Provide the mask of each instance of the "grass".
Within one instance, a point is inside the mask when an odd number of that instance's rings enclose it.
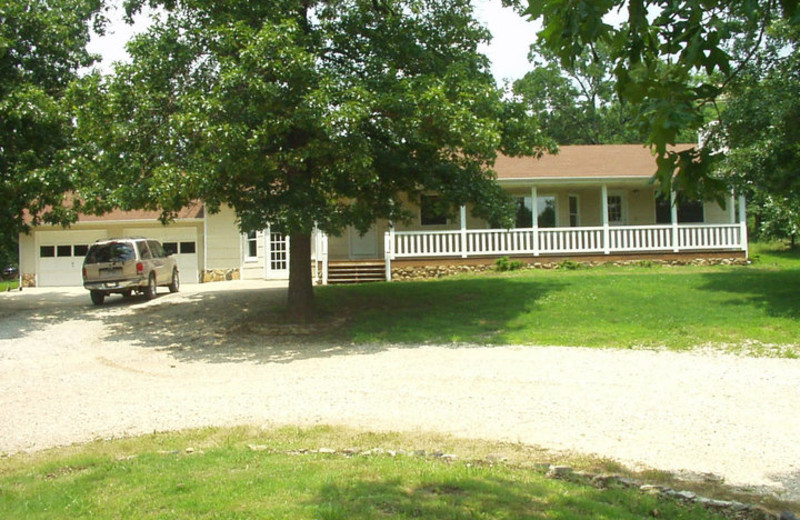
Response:
[[[18,279],[12,280],[0,280],[0,291],[10,291],[18,289],[19,284]]]
[[[265,432],[248,429],[209,429],[147,436],[92,444],[0,459],[0,519],[92,518],[185,519],[289,518],[308,519],[438,518],[457,519],[588,519],[593,518],[642,519],[655,517],[705,520],[719,518],[697,506],[657,498],[626,487],[599,490],[585,483],[547,479],[531,462],[530,449],[515,445],[460,441],[449,438],[393,434],[366,434],[320,426],[309,430],[289,428]],[[442,457],[362,453],[368,449],[416,449],[422,446],[429,454],[440,448],[466,453],[453,461]],[[318,452],[322,446],[335,450],[354,449],[356,455]],[[510,457],[506,463],[488,462],[502,456]]]
[[[783,250],[778,244],[759,244],[752,249],[752,266],[668,267],[650,265],[554,271],[531,270],[478,276],[471,275],[428,281],[320,288],[317,299],[325,314],[349,317],[348,325],[338,331],[340,340],[355,342],[445,343],[458,342],[486,344],[557,345],[596,347],[693,349],[702,346],[755,355],[793,357],[799,356],[800,306],[796,293],[800,283],[800,252]]]

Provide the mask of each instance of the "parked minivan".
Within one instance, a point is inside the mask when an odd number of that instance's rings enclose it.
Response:
[[[143,294],[149,299],[156,298],[157,286],[167,286],[170,292],[178,292],[180,283],[177,262],[164,249],[161,243],[155,240],[139,237],[128,237],[99,240],[91,245],[84,260],[82,271],[84,287],[90,291],[91,301],[96,305],[102,305],[107,295],[116,293],[128,298],[135,291]]]

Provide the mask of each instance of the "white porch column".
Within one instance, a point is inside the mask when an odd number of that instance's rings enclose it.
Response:
[[[461,258],[467,258],[468,254],[467,241],[467,235],[466,212],[466,206],[462,205],[460,208],[460,223],[461,245]]]
[[[741,245],[742,249],[746,254],[746,258],[749,258],[748,245],[747,226],[746,203],[745,197],[741,194],[738,199],[739,205],[738,209],[739,211],[739,220],[741,239]]]
[[[322,284],[327,286],[328,282],[328,236],[326,233],[322,233],[321,240],[321,249],[322,271]]]
[[[737,200],[736,202],[735,192],[731,191],[728,201],[728,206],[729,220],[730,224],[735,224],[736,222]]]
[[[670,206],[671,216],[672,238],[673,251],[678,252],[680,248],[679,240],[678,217],[676,199],[676,193],[673,189],[670,192]]]
[[[601,195],[602,199],[601,203],[602,211],[603,233],[603,244],[604,254],[608,255],[611,251],[610,244],[610,231],[608,213],[608,189],[606,184],[602,184],[601,189]]]
[[[538,191],[536,186],[532,186],[531,190],[532,206],[532,225],[533,231],[532,242],[533,256],[539,256],[540,254],[538,228],[538,205],[537,201],[538,197]]]
[[[385,233],[384,240],[385,277],[387,282],[392,280],[391,261],[393,260],[394,232],[394,228],[393,223],[390,222],[389,227],[390,225],[389,231]]]

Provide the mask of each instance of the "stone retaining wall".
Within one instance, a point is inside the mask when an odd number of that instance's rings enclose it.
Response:
[[[545,260],[537,261],[529,261],[512,257],[511,261],[520,261],[524,264],[522,269],[542,269],[546,270],[569,269],[591,268],[603,265],[626,266],[677,266],[692,265],[699,266],[722,265],[747,265],[748,260],[740,258],[693,258],[664,260],[660,259],[637,260],[589,261],[572,261],[550,262]],[[495,270],[495,264],[478,264],[474,265],[420,265],[396,267],[392,267],[392,280],[398,281],[437,278],[458,274],[469,273],[478,273]]]

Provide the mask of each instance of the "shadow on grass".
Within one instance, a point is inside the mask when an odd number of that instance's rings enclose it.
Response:
[[[425,343],[448,344],[478,337],[490,342],[510,320],[529,309],[544,295],[561,285],[551,280],[541,282],[519,281],[513,278],[478,278],[435,283],[369,284],[358,286],[325,287],[317,289],[318,319],[310,324],[298,325],[287,322],[284,314],[285,289],[235,290],[193,294],[176,298],[167,295],[141,305],[131,305],[127,312],[109,313],[102,317],[108,331],[106,342],[130,342],[137,346],[163,350],[179,360],[213,362],[247,361],[264,363],[289,362],[304,359],[357,354],[401,347],[412,348]]]
[[[800,285],[800,269],[791,269],[773,270],[751,267],[733,271],[706,273],[702,275],[703,283],[699,286],[700,290],[727,293],[734,296],[725,302],[729,305],[745,305],[763,310],[766,315],[773,317],[793,319],[800,319],[800,300],[798,296]]]
[[[700,510],[691,511],[674,503],[659,501],[652,497],[630,491],[603,490],[560,482],[544,481],[521,482],[500,477],[487,477],[480,478],[452,478],[425,482],[415,487],[398,480],[378,481],[356,481],[343,485],[329,485],[320,491],[315,518],[329,520],[388,518],[465,519],[484,518],[546,519],[582,519],[605,518],[626,519],[649,518],[654,515],[669,518],[705,519],[713,517]]]

